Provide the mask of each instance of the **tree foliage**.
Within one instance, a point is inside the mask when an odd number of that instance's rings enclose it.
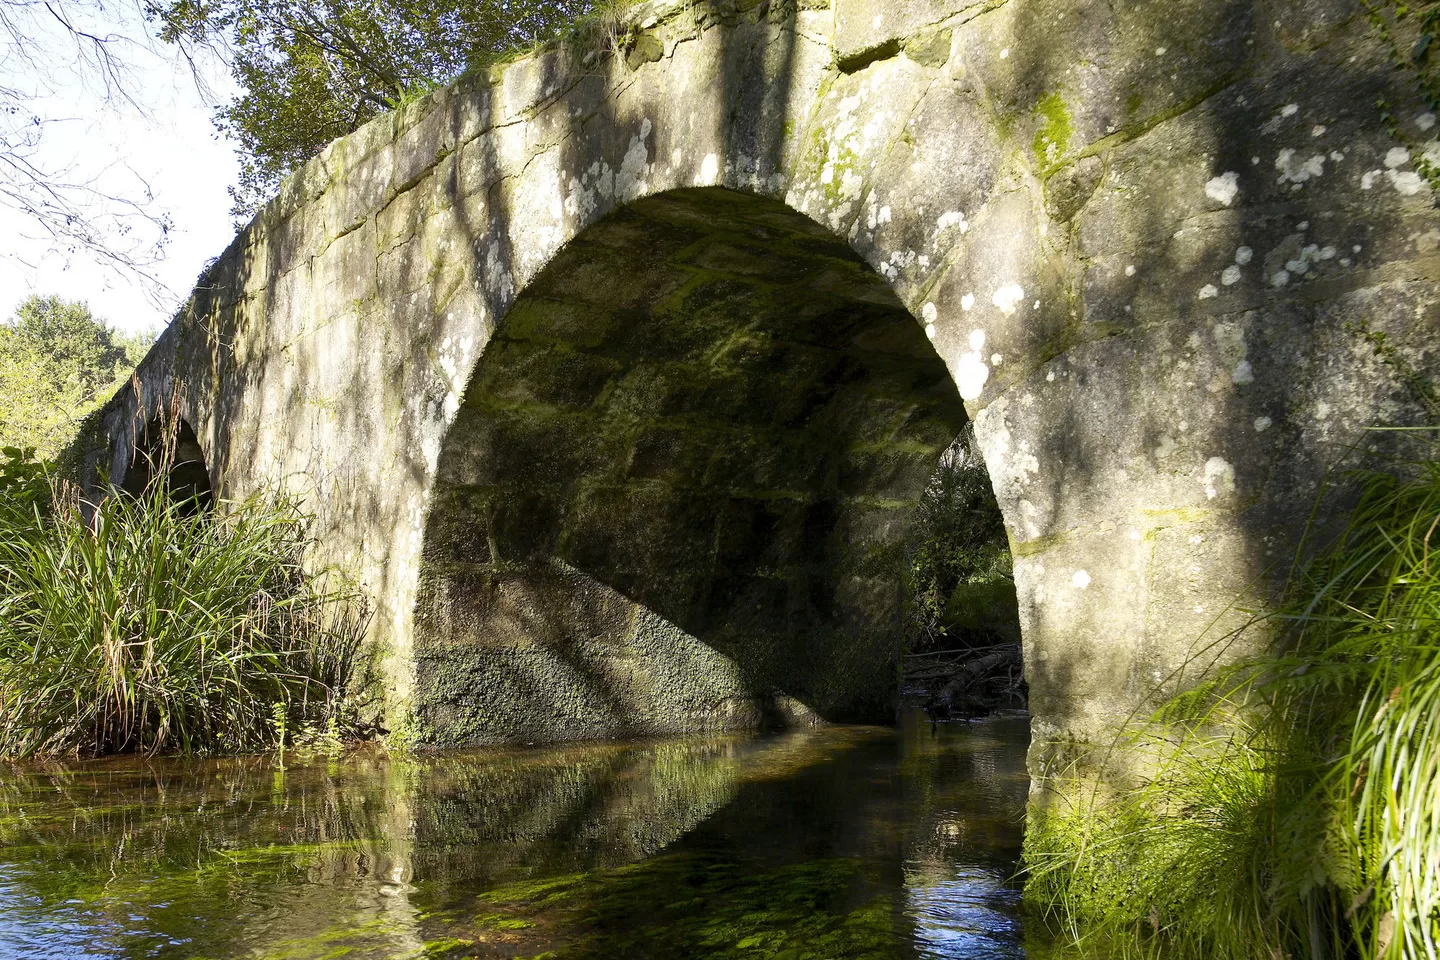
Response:
[[[8,322],[0,325],[0,447],[34,448],[41,457],[52,457],[70,441],[83,418],[110,397],[120,387],[153,341],[153,335],[122,336],[94,317],[85,303],[52,296],[32,296],[22,303]]]
[[[415,96],[508,53],[550,39],[594,5],[592,0],[174,0],[150,8],[165,40],[187,47],[206,45],[227,51],[241,93],[217,112],[216,125],[238,143],[241,156],[240,183],[232,192],[235,216],[248,217],[275,192],[281,179],[334,139]]]
[[[914,594],[914,610],[919,646],[934,638],[949,598],[961,583],[991,582],[1011,578],[1011,557],[1003,521],[971,424],[967,426],[943,455],[927,489],[923,493],[915,515],[909,573]]]

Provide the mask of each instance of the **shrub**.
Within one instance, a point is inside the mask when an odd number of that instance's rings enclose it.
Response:
[[[343,698],[364,623],[356,596],[307,576],[300,561],[309,543],[305,519],[292,501],[255,499],[226,504],[222,512],[201,511],[155,484],[139,496],[115,495],[89,504],[67,487],[36,498],[36,474],[14,455],[0,471],[0,756],[91,755],[132,751],[233,751],[270,746],[276,741],[275,704],[292,732],[334,716]]]

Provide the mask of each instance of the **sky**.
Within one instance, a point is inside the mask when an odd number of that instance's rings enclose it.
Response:
[[[69,39],[42,20],[33,21],[31,30],[52,69],[46,77],[10,58],[0,36],[0,87],[20,87],[33,96],[22,105],[38,117],[59,118],[45,125],[31,160],[73,182],[95,181],[111,194],[143,200],[147,183],[153,196],[151,210],[168,215],[173,225],[161,258],[149,269],[159,286],[108,267],[92,254],[53,249],[33,221],[0,203],[0,320],[8,319],[26,296],[55,294],[88,302],[93,313],[125,333],[163,327],[193,286],[206,261],[220,254],[234,236],[227,187],[236,181],[238,166],[232,145],[219,137],[211,120],[215,104],[229,99],[235,89],[221,63],[202,62],[203,96],[190,69],[167,46],[145,39],[145,26],[129,7],[112,7],[92,14],[86,26],[136,40],[117,44],[131,71],[125,85],[136,105],[109,99],[93,74],[75,69]]]

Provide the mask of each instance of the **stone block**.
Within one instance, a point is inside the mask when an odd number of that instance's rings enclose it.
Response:
[[[899,52],[901,41],[929,32],[936,25],[958,15],[973,14],[984,8],[984,0],[908,0],[902,3],[887,2],[883,0],[837,0],[834,4],[834,55],[841,69],[855,69],[874,59]]]
[[[535,346],[517,341],[503,341],[490,344],[489,350],[496,351],[493,367],[487,358],[485,377],[479,385],[486,395],[509,405],[552,407],[586,408],[595,404],[611,380],[623,369],[620,363],[610,358],[550,345]]]
[[[697,487],[708,476],[707,469],[711,461],[726,445],[723,435],[711,428],[688,425],[657,425],[642,429],[635,438],[629,459],[627,477],[634,480],[659,481],[677,487]]]

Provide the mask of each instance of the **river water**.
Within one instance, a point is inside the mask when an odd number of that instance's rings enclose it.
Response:
[[[334,757],[263,757],[196,760],[128,758],[79,764],[0,766],[0,956],[32,958],[138,957],[295,960],[454,957],[657,958],[1020,958],[1026,956],[1014,871],[1028,785],[1024,764],[1029,728],[1023,717],[933,727],[915,712],[894,729],[838,727],[772,736],[707,736],[396,756],[365,747]]]

